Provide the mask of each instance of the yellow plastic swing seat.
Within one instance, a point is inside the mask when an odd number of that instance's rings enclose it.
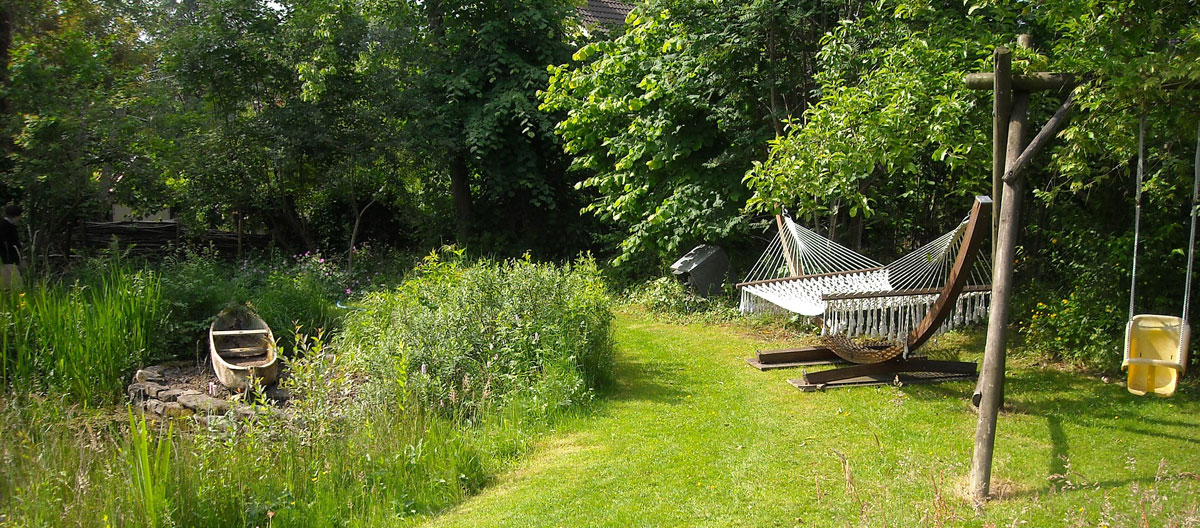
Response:
[[[1160,398],[1174,395],[1179,378],[1186,368],[1190,337],[1190,328],[1179,316],[1147,315],[1135,315],[1127,324],[1124,358],[1121,369],[1128,369],[1127,387],[1130,393],[1141,396],[1151,392]]]

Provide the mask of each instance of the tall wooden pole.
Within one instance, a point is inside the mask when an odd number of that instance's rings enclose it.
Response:
[[[992,197],[994,205],[993,211],[998,211],[1002,205],[1002,178],[1005,171],[1005,156],[1012,99],[1011,87],[1011,50],[1002,46],[996,49],[994,55],[993,142]],[[992,214],[992,255],[996,255],[996,244],[1000,214]]]
[[[1015,257],[1015,246],[1020,224],[1019,217],[1025,179],[1018,177],[1008,181],[1002,181],[1001,204],[995,247],[991,299],[985,352],[977,392],[979,411],[970,479],[972,496],[980,500],[986,499],[990,492],[990,483],[997,419],[1003,400],[1009,308],[1013,287],[1013,272]],[[1005,152],[1005,166],[1013,164],[1023,151],[1028,121],[1029,92],[1020,91],[1013,95]],[[1018,37],[1018,46],[1027,47],[1032,43],[1026,34]]]
[[[971,490],[974,497],[984,499],[989,495],[991,471],[997,419],[1003,400],[1007,329],[1012,289],[1015,247],[1019,229],[1019,216],[1024,186],[1024,178],[1019,177],[1010,182],[1003,182],[1003,196],[993,269],[992,288],[985,353],[978,386],[979,412],[972,463]],[[1027,123],[1028,93],[1019,93],[1015,96],[1009,130],[1008,152],[1013,160],[1019,155]]]

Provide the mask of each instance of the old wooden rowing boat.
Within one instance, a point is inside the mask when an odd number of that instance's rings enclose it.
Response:
[[[244,307],[232,307],[220,312],[210,327],[209,335],[210,357],[213,368],[221,383],[233,390],[244,390],[249,386],[251,377],[256,378],[262,386],[272,385],[279,379],[280,366],[273,334],[267,324],[256,314]]]

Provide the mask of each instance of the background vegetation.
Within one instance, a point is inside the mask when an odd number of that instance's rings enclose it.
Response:
[[[248,421],[222,416],[176,432],[165,422],[155,426],[106,409],[89,411],[57,402],[83,396],[112,402],[137,356],[123,354],[120,376],[103,375],[92,393],[13,394],[0,400],[0,456],[7,462],[0,471],[0,503],[4,505],[2,522],[22,526],[244,526],[381,525],[445,508],[482,486],[559,419],[591,401],[593,391],[611,377],[613,353],[611,303],[592,260],[559,266],[520,261],[498,263],[461,261],[460,252],[432,253],[407,282],[369,294],[334,337],[322,332],[296,334],[286,356],[290,375],[283,384],[296,397],[284,413],[262,405]],[[312,306],[326,302],[321,291],[305,290]],[[167,309],[166,318],[182,325],[187,314]],[[83,365],[109,366],[91,359]],[[88,353],[110,352],[95,346]]]
[[[1191,2],[981,1],[952,6],[918,0],[812,2],[753,0],[716,4],[686,0],[651,0],[638,4],[623,28],[584,28],[566,0],[491,3],[334,0],[302,3],[225,0],[214,2],[85,2],[74,0],[18,0],[0,11],[12,42],[4,42],[0,200],[26,204],[34,255],[64,252],[76,221],[102,215],[114,201],[148,212],[168,206],[188,225],[267,230],[283,252],[338,254],[366,242],[423,252],[453,238],[480,254],[563,258],[592,248],[622,286],[646,280],[698,241],[726,245],[739,269],[761,249],[771,215],[784,206],[807,225],[881,259],[938,233],[962,214],[972,195],[988,193],[990,95],[965,89],[963,74],[988,70],[995,45],[1015,47],[1015,34],[1032,33],[1036,47],[1016,50],[1015,71],[1070,71],[1084,80],[1075,117],[1028,177],[1036,199],[1028,203],[1019,272],[1026,306],[1017,316],[1048,355],[1063,356],[1057,336],[1086,351],[1071,353],[1100,365],[1114,360],[1111,342],[1068,337],[1116,334],[1108,309],[1125,303],[1136,120],[1145,111],[1149,127],[1143,309],[1172,313],[1180,310],[1180,276],[1197,102],[1193,86],[1200,78],[1200,31]],[[1053,329],[1032,318],[1037,302],[1069,298],[1077,289],[1074,316],[1056,315]],[[1042,93],[1033,100],[1031,123],[1044,122],[1062,96]]]

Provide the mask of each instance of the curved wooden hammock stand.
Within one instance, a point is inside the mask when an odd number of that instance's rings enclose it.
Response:
[[[975,199],[964,235],[964,241],[957,255],[947,281],[938,291],[923,290],[831,295],[825,296],[826,300],[939,293],[931,309],[905,340],[909,353],[915,351],[933,337],[951,313],[959,296],[965,291],[989,290],[991,286],[967,286],[966,281],[991,225],[992,200],[984,195]],[[898,356],[892,359],[880,362],[856,365],[816,372],[805,372],[802,378],[787,380],[801,390],[809,391],[848,386],[890,384],[897,381],[904,383],[923,383],[956,380],[973,379],[977,376],[977,365],[971,362],[930,360],[924,358]],[[839,356],[836,350],[828,346],[812,346],[792,349],[759,351],[757,357],[747,359],[748,363],[762,370],[827,364],[844,363],[852,359]],[[872,345],[867,348],[882,350],[895,345]]]

